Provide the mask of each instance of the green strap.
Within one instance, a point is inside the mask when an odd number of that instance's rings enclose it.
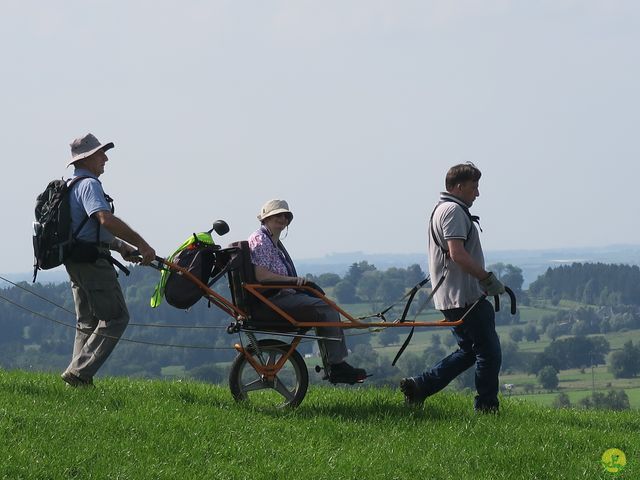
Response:
[[[197,234],[193,234],[178,247],[167,259],[168,261],[172,261],[178,254],[192,245],[201,245],[210,246],[215,245],[210,232],[202,232]],[[158,307],[163,301],[166,284],[171,273],[171,271],[167,269],[162,269],[160,280],[156,286],[153,294],[150,300],[150,306],[154,308]]]

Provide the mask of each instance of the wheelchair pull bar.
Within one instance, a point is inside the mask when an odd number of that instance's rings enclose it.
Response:
[[[508,295],[510,299],[510,311],[511,315],[515,315],[517,310],[517,306],[516,297],[513,291],[507,286],[505,286],[505,291]],[[495,310],[497,313],[500,309],[500,299],[499,295],[495,295],[494,298]]]

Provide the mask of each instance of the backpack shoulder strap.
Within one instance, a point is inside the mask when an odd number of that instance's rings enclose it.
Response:
[[[449,256],[449,251],[443,247],[437,238],[433,225],[433,219],[436,209],[444,202],[440,201],[433,210],[430,216],[429,223],[429,228],[432,239],[436,245],[448,259]]]
[[[91,176],[85,175],[80,175],[69,180],[67,184],[67,190],[69,194],[72,188],[82,180],[88,178],[92,178],[96,180],[101,184],[101,182],[96,178]],[[91,217],[85,215],[85,218],[81,222],[77,228],[72,232],[72,239],[76,239],[77,236],[82,229]],[[98,236],[99,234],[99,226],[98,228]]]
[[[97,181],[101,184],[100,180],[92,176],[86,175],[81,175],[68,180],[67,181],[67,189],[70,190],[71,188],[82,180],[87,178],[91,178]]]

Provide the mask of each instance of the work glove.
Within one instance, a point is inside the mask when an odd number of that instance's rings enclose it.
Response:
[[[494,296],[499,295],[505,293],[505,288],[503,284],[497,279],[493,272],[489,272],[489,275],[484,279],[479,281],[480,285],[488,296]]]

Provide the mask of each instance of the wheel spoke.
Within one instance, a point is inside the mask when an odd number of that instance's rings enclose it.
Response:
[[[276,375],[274,383],[274,390],[276,391],[284,397],[287,401],[288,402],[292,401],[294,398],[295,393],[294,392],[289,390],[284,383],[280,381],[278,377]]]
[[[264,381],[260,378],[259,377],[254,380],[243,385],[242,386],[242,391],[245,392],[260,390],[267,388],[268,388]]]
[[[264,401],[277,408],[294,407],[299,405],[306,392],[308,384],[308,375],[306,366],[303,359],[297,351],[290,352],[291,344],[268,339],[258,341],[258,348],[251,353],[257,364],[273,372],[274,367],[287,355],[287,359],[275,375],[258,375],[258,370],[263,371],[261,367],[254,368],[246,356],[238,355],[234,361],[230,374],[230,389],[236,401],[243,401],[248,400],[260,402]]]
[[[268,357],[266,361],[266,365],[269,366],[274,365],[276,364],[276,360],[279,355],[279,352],[273,350],[268,352]]]

